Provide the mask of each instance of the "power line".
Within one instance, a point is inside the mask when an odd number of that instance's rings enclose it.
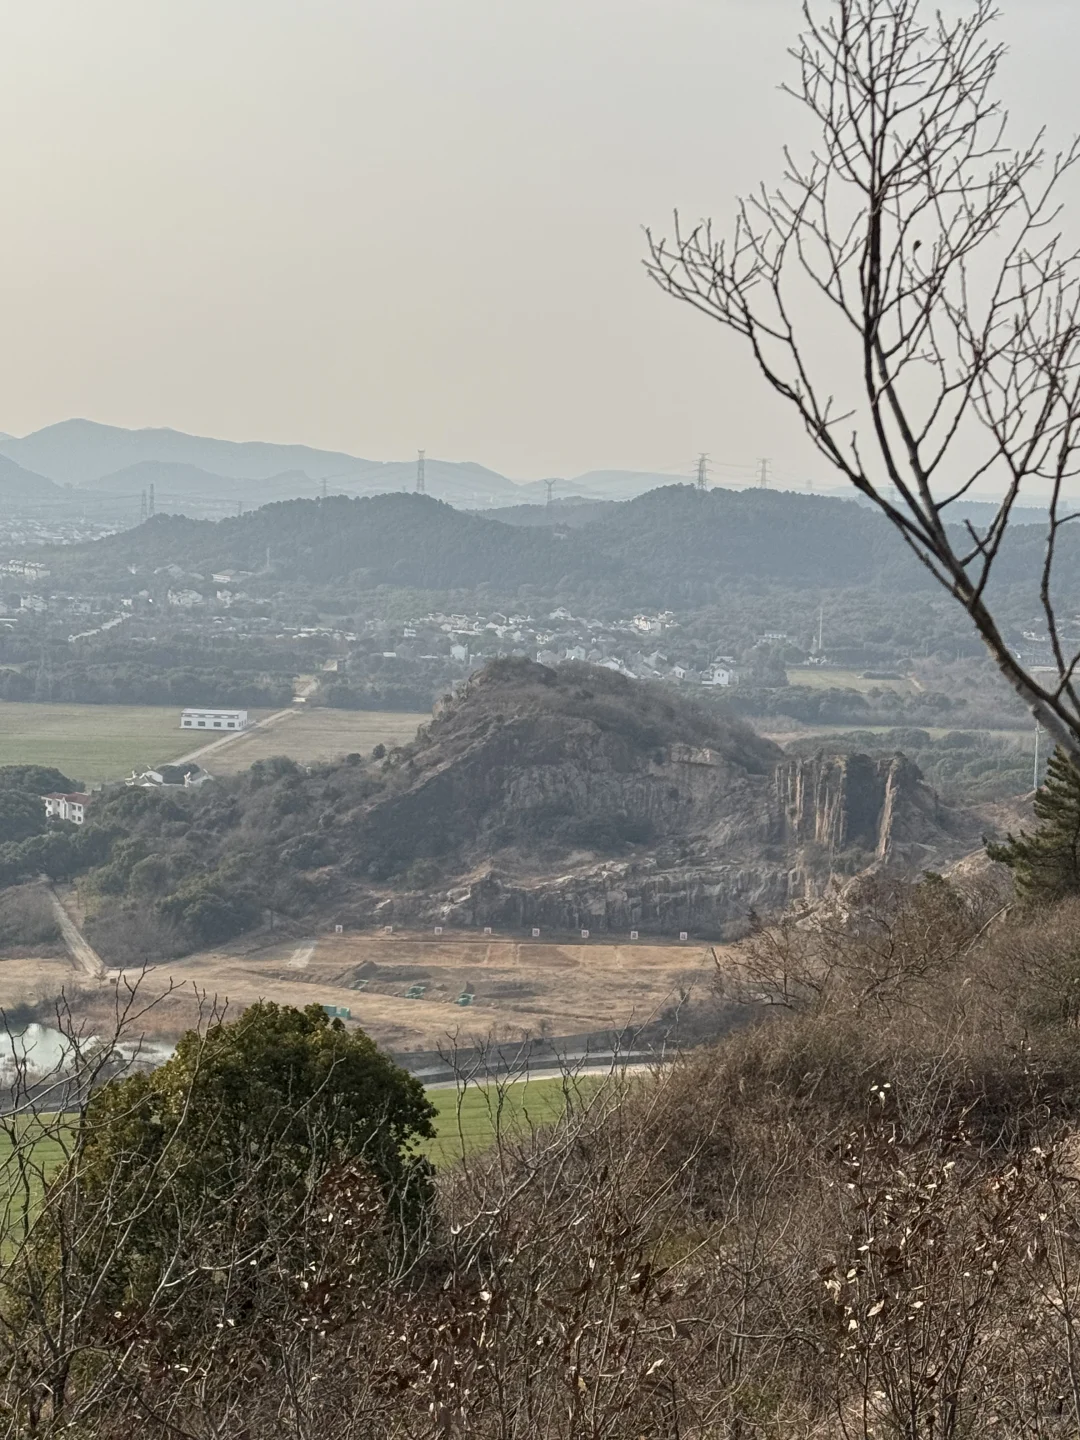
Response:
[[[759,461],[759,473],[758,484],[760,488],[768,488],[770,481],[770,471],[771,461],[766,458]]]
[[[150,483],[149,490],[148,512],[150,517],[155,516],[155,488],[153,482]]]
[[[553,506],[554,498],[554,488],[557,482],[557,479],[547,479],[543,481],[546,488],[546,506],[549,510]]]
[[[699,456],[697,468],[697,489],[701,492],[707,491],[708,485],[708,455],[702,452]]]
[[[145,523],[148,517],[147,498],[147,491],[144,489],[141,494],[140,523]]]
[[[422,495],[426,493],[425,482],[425,466],[426,454],[425,450],[419,450],[418,455],[415,492]]]

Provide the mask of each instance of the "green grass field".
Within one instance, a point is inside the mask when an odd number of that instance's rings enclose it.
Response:
[[[434,1090],[428,1093],[438,1109],[436,1123],[437,1137],[422,1148],[439,1169],[491,1147],[498,1135],[512,1138],[561,1118],[569,1104],[586,1103],[607,1078],[590,1076],[558,1078],[531,1079],[501,1087],[491,1084]]]
[[[167,763],[221,737],[219,733],[181,731],[179,707],[112,706],[0,702],[0,764],[37,764],[54,766],[76,781],[90,786],[125,779],[131,771]],[[206,757],[206,767],[215,775],[231,775],[270,755],[286,755],[302,763],[339,756],[350,751],[368,752],[376,743],[401,744],[411,740],[428,715],[381,712],[356,712],[316,708],[297,713],[269,729],[247,731],[232,744]],[[251,710],[252,719],[262,719],[271,711]]]
[[[887,689],[905,693],[913,693],[914,688],[910,680],[902,678],[894,680],[875,680],[863,678],[862,671],[837,668],[800,666],[787,668],[789,685],[817,689],[833,688],[854,690],[864,693],[876,688]]]
[[[59,1117],[47,1114],[21,1122],[6,1116],[0,1129],[0,1256],[17,1248],[36,1212],[47,1182],[65,1160],[70,1130]],[[23,1142],[16,1145],[12,1125],[21,1124],[20,1135]]]
[[[197,747],[198,739],[179,727],[179,707],[110,706],[0,702],[0,764],[37,764],[57,767],[72,779],[88,785],[122,779],[135,768],[165,763]]]
[[[561,1077],[532,1079],[500,1087],[492,1084],[433,1090],[429,1093],[437,1108],[436,1138],[420,1148],[441,1169],[464,1157],[491,1148],[499,1134],[509,1139],[559,1119],[569,1106],[586,1103],[607,1080],[606,1076],[571,1077],[565,1080]],[[39,1122],[42,1133],[30,1146],[14,1146],[10,1118],[0,1124],[0,1249],[16,1245],[28,1214],[33,1214],[47,1179],[63,1162],[69,1133],[55,1115],[43,1115],[39,1121],[27,1120],[28,1127]]]

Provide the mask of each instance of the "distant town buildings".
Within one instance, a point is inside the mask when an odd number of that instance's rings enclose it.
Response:
[[[191,589],[169,589],[167,593],[167,603],[171,606],[184,609],[191,609],[203,603],[204,598],[201,592]]]
[[[701,681],[702,685],[724,688],[730,687],[735,679],[735,672],[729,664],[715,661],[707,670]]]
[[[37,581],[46,578],[50,575],[50,570],[43,565],[34,562],[17,560],[12,560],[0,565],[0,573],[20,576],[31,581]]]

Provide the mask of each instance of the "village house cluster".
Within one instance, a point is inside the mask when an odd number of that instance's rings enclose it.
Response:
[[[431,661],[447,659],[460,670],[475,668],[499,654],[527,656],[547,665],[577,661],[601,666],[631,678],[666,680],[680,684],[727,688],[737,682],[735,662],[732,656],[718,655],[701,666],[680,660],[679,622],[673,612],[639,613],[615,621],[578,617],[562,606],[541,616],[498,612],[468,615],[432,611],[406,623],[394,648],[382,651],[382,660],[415,659]]]

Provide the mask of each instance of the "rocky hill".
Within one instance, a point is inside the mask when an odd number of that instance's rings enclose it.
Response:
[[[281,914],[315,924],[411,923],[671,934],[683,930],[712,938],[823,890],[831,878],[886,864],[913,870],[946,863],[979,843],[972,818],[944,808],[903,756],[792,758],[739,722],[602,669],[574,665],[554,670],[525,661],[499,661],[477,674],[406,748],[305,770],[287,760],[260,762],[245,775],[194,791],[118,791],[95,807],[72,865],[90,869],[84,889],[94,900],[93,936],[110,958],[206,947]],[[20,871],[14,855],[3,855],[4,874]]]
[[[433,920],[457,924],[672,933],[683,929],[716,936],[744,923],[750,912],[769,913],[822,892],[832,876],[887,865],[914,872],[964,853],[978,840],[970,816],[944,808],[904,756],[792,759],[745,727],[657,698],[644,687],[598,671],[544,671],[543,667],[517,664],[485,671],[439,715],[428,734],[397,761],[399,785],[372,803],[364,821],[392,865],[401,866],[415,846],[470,873],[444,894],[398,887],[353,914],[353,919]]]

